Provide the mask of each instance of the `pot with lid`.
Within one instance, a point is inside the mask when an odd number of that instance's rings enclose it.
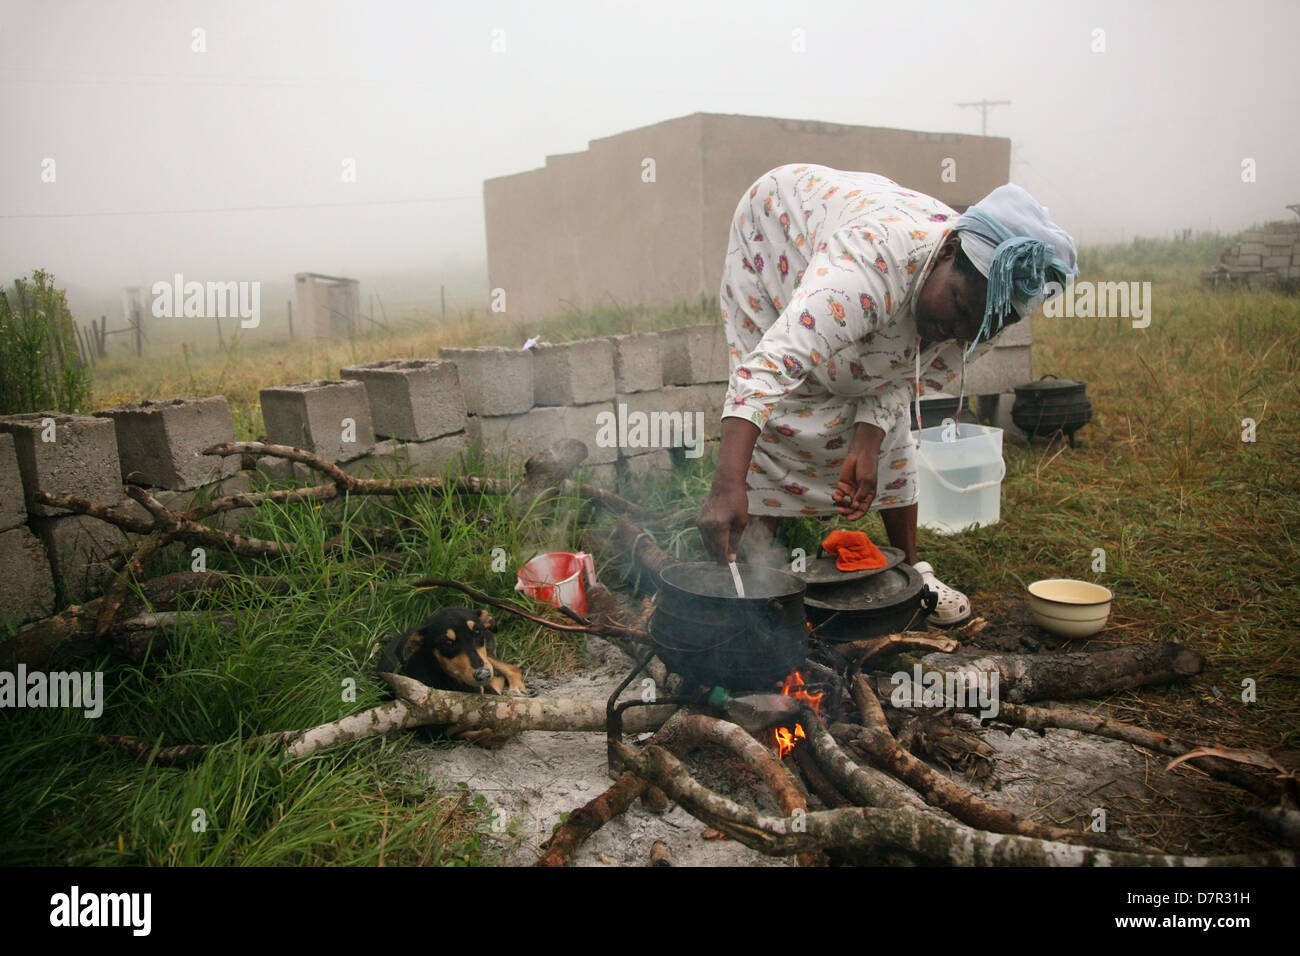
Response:
[[[1013,423],[1030,437],[1054,435],[1059,432],[1064,434],[1073,448],[1074,432],[1091,421],[1092,405],[1086,394],[1086,382],[1077,382],[1046,375],[1035,382],[1014,388],[1016,397],[1011,414]]]
[[[765,690],[784,679],[806,659],[808,648],[808,632],[803,600],[806,585],[798,577],[780,570],[750,565],[739,565],[745,597],[737,597],[729,568],[714,563],[702,562],[675,565],[664,570],[650,625],[651,640],[662,663],[688,681],[705,686],[723,686],[733,691]]]
[[[903,563],[869,577],[810,588],[803,601],[816,636],[829,642],[847,642],[915,629],[923,629],[937,602],[937,595],[926,586],[920,574],[910,565]]]

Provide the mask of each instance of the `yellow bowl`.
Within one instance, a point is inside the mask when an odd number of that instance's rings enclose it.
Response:
[[[1033,582],[1028,587],[1030,608],[1035,621],[1045,630],[1062,637],[1085,637],[1101,631],[1109,616],[1113,593],[1105,587],[1085,581],[1069,579],[1046,579]]]

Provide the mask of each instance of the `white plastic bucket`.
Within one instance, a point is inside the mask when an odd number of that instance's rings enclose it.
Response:
[[[918,524],[943,534],[951,534],[973,526],[977,527],[996,523],[1000,517],[1001,484],[1006,470],[1002,453],[1003,431],[997,428],[965,423],[958,424],[947,418],[942,425],[925,428],[912,434],[918,438]]]
[[[585,553],[552,552],[536,556],[518,571],[515,589],[524,592],[536,600],[549,603],[556,607],[566,607],[580,615],[585,615],[588,610],[583,576],[590,585],[596,586],[594,562],[591,556]]]

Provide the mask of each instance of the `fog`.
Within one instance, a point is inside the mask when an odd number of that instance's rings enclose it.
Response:
[[[0,3],[0,107],[6,138],[0,154],[0,281],[46,267],[68,290],[74,312],[115,301],[122,287],[185,275],[284,284],[299,270],[357,276],[363,287],[426,289],[432,303],[442,282],[458,296],[487,296],[482,181],[544,165],[547,154],[581,151],[593,139],[695,112],[735,113],[933,131],[980,132],[981,112],[954,104],[983,99],[1011,101],[988,111],[988,133],[1012,140],[1012,180],[1031,190],[1082,245],[1199,230],[1234,231],[1264,220],[1290,217],[1285,204],[1300,202],[1300,113],[1293,45],[1300,32],[1300,5],[1288,1],[1239,3],[843,2],[483,2],[61,2]],[[806,53],[790,49],[794,29],[806,30]],[[1254,182],[1242,182],[1246,160],[1253,160]]]

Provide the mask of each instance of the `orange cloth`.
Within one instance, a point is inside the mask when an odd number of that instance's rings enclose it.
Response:
[[[883,568],[888,562],[887,558],[874,544],[864,532],[835,530],[820,544],[824,550],[837,556],[836,565],[839,570],[848,571]]]

